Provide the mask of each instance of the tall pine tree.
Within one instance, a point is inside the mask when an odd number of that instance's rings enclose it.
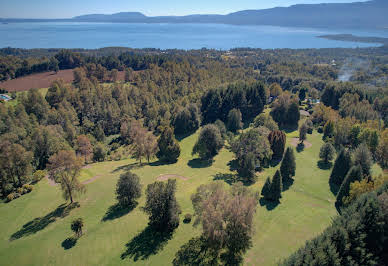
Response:
[[[362,169],[360,165],[356,165],[351,168],[347,174],[338,192],[335,204],[337,208],[343,206],[343,198],[349,196],[350,186],[350,184],[356,181],[360,181],[363,177]]]
[[[264,198],[264,199],[269,200],[270,198],[271,186],[271,182],[270,177],[267,177],[266,181],[262,189],[261,194]]]
[[[288,147],[285,154],[281,164],[280,171],[283,181],[284,182],[288,181],[286,180],[295,176],[295,173],[296,167],[294,151],[293,150],[291,147]]]
[[[352,165],[351,155],[350,154],[348,150],[342,149],[336,159],[334,165],[332,172],[330,176],[329,182],[335,184],[339,186],[341,185],[345,177]]]
[[[270,188],[270,199],[273,201],[279,201],[279,200],[281,197],[281,193],[283,188],[282,185],[282,178],[280,174],[279,169],[275,174],[272,180],[272,182]]]

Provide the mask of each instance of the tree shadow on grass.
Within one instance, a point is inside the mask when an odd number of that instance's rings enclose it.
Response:
[[[177,162],[170,162],[172,163],[161,161],[162,160],[157,160],[159,161],[152,162],[147,165],[154,167],[166,165],[173,164]]]
[[[122,206],[118,203],[116,203],[108,208],[107,212],[106,212],[101,221],[106,222],[104,221],[113,220],[119,218],[127,214],[133,210],[137,205],[137,203],[134,204],[129,206],[124,207]]]
[[[76,245],[78,238],[74,237],[70,237],[66,239],[61,243],[61,246],[66,250],[70,249]]]
[[[283,188],[282,192],[283,191],[286,191],[287,190],[293,185],[294,181],[294,179],[290,178],[288,178],[282,182]]]
[[[299,142],[296,148],[296,151],[299,153],[303,151],[304,151],[305,146],[304,143],[300,142],[300,144]]]
[[[340,188],[340,185],[338,185],[332,182],[329,182],[330,190],[333,194],[333,195],[337,195],[338,192]]]
[[[229,166],[230,171],[236,171],[238,168],[238,163],[237,159],[235,159],[230,161],[229,161],[227,165]]]
[[[134,162],[136,163],[132,163],[127,165],[120,166],[114,169],[111,173],[115,173],[119,171],[129,171],[135,169],[141,168],[144,165],[140,165],[140,163]]]
[[[10,240],[11,241],[33,234],[34,234],[44,229],[50,224],[56,221],[57,218],[63,218],[69,215],[70,211],[75,208],[78,208],[80,205],[76,202],[68,205],[64,204],[60,205],[59,207],[45,216],[43,217],[36,218],[33,220],[27,223],[18,231],[11,235]]]
[[[332,166],[332,162],[329,162],[327,163],[322,160],[320,160],[317,162],[317,166],[322,170],[329,170]]]
[[[193,159],[188,162],[188,166],[192,168],[203,168],[210,167],[212,165],[213,161],[211,158],[210,160],[197,158],[195,159]]]
[[[282,159],[283,158],[276,158],[278,159],[273,159],[269,162],[269,166],[271,167],[275,167],[281,163]]]
[[[218,252],[210,248],[206,240],[201,237],[195,237],[190,240],[179,249],[175,256],[173,261],[173,265],[219,265],[218,256]]]
[[[259,201],[261,206],[265,206],[268,211],[272,211],[274,209],[280,204],[280,201],[273,201],[267,200],[263,198],[262,199],[261,197]]]
[[[186,138],[190,136],[196,132],[194,131],[195,132],[191,132],[184,134],[176,134],[175,137],[178,141],[181,141]]]
[[[125,252],[121,254],[121,259],[123,260],[129,257],[135,261],[140,260],[138,259],[144,260],[148,258],[149,256],[157,254],[166,244],[172,237],[173,231],[165,232],[161,232],[157,231],[148,225],[141,233],[134,237],[131,241],[126,244],[126,248]]]
[[[255,183],[242,177],[237,174],[225,173],[218,173],[212,177],[214,181],[218,180],[222,180],[227,183],[227,184],[232,185],[235,183],[239,182],[243,183],[244,186],[249,186]]]

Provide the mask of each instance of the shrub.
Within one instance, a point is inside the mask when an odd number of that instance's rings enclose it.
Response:
[[[25,193],[24,189],[21,187],[20,186],[17,190],[18,193],[22,195],[23,194]]]
[[[35,184],[36,183],[43,179],[47,174],[48,173],[44,170],[37,170],[37,172],[36,170],[32,176],[32,180]]]
[[[23,188],[25,191],[25,193],[28,193],[32,191],[33,189],[33,185],[28,184],[24,184],[23,187]]]
[[[323,127],[321,126],[319,126],[317,130],[318,133],[322,134],[323,132]]]
[[[9,193],[11,194],[7,195],[7,201],[9,202],[15,199],[15,193]]]
[[[189,214],[185,214],[183,222],[186,223],[190,223],[192,219],[192,215],[188,213]]]

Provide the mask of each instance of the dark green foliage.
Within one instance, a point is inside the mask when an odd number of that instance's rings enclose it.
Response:
[[[331,138],[334,136],[334,122],[330,120],[331,121],[326,122],[325,126],[324,124],[323,132],[324,136],[323,137],[324,139]]]
[[[272,158],[278,160],[282,159],[284,152],[286,141],[286,136],[284,132],[283,131],[275,130],[276,131],[272,131],[268,136],[268,139],[271,146],[271,148],[273,152]]]
[[[193,148],[192,154],[198,154],[200,158],[205,159],[210,159],[217,155],[220,149],[223,147],[224,141],[220,133],[219,128],[212,124],[208,125],[206,125],[201,131],[197,141]]]
[[[82,218],[78,218],[74,220],[73,220],[71,224],[71,229],[76,235],[78,237],[82,236],[82,229],[84,225],[83,219]]]
[[[164,127],[158,140],[158,146],[159,150],[156,155],[158,159],[164,162],[172,163],[176,162],[178,158],[180,155],[180,148],[179,144],[175,138],[172,128],[168,127]]]
[[[190,104],[187,108],[183,109],[179,112],[178,113],[175,118],[173,124],[175,130],[175,134],[186,134],[194,132],[198,129],[200,124],[199,113],[197,106],[193,104]]]
[[[265,198],[263,199],[270,200],[271,186],[271,182],[270,177],[267,177],[266,181],[262,189],[261,194],[261,195]]]
[[[295,176],[296,166],[295,157],[293,148],[289,147],[288,147],[284,156],[280,167],[280,171],[282,178],[283,182],[287,182],[286,181],[294,176]]]
[[[238,109],[241,111],[243,119],[247,120],[253,118],[262,112],[267,98],[264,85],[262,82],[257,82],[252,84],[247,84],[239,83],[234,85],[230,85],[225,89],[209,90],[201,99],[201,110],[204,124],[213,123],[218,119],[225,121],[227,120],[227,116],[232,109]]]
[[[117,199],[119,203],[122,207],[126,207],[134,205],[136,201],[141,195],[142,186],[141,186],[139,177],[135,174],[131,173],[129,171],[125,173],[120,175],[119,179],[116,186],[116,191]]]
[[[153,228],[158,231],[171,231],[178,227],[179,223],[179,214],[181,213],[179,204],[177,202],[175,197],[176,187],[176,180],[169,180],[166,182],[156,182],[148,185],[146,191],[146,203],[143,209],[145,213],[149,214],[149,225]]]
[[[327,164],[332,160],[333,160],[335,153],[335,149],[331,143],[324,143],[321,148],[320,151],[319,157]]]
[[[243,124],[242,121],[242,115],[239,109],[233,109],[231,111],[230,109],[227,119],[227,129],[230,131],[234,133],[241,129],[242,129]]]
[[[271,111],[271,115],[276,122],[278,123],[279,127],[288,127],[297,128],[300,117],[299,107],[297,99],[291,97],[290,93],[284,93],[278,97],[274,103]]]
[[[286,124],[290,126],[297,126],[300,119],[300,116],[299,107],[298,103],[294,101],[294,102],[291,103],[287,111],[286,120],[287,121]]]
[[[222,121],[218,119],[218,120],[215,121],[214,125],[217,126],[220,132],[222,137],[225,139],[227,136],[227,130],[225,125]]]
[[[330,178],[329,182],[337,185],[341,185],[352,164],[352,161],[351,156],[349,151],[345,149],[342,149],[338,155],[335,161],[334,165]]]
[[[336,203],[337,208],[339,208],[343,206],[343,198],[349,196],[350,186],[350,184],[356,181],[361,181],[363,178],[362,169],[360,165],[356,165],[351,168],[348,172],[344,180],[341,185],[337,195],[335,205]]]
[[[370,171],[373,164],[373,161],[372,156],[367,145],[365,143],[361,143],[354,152],[353,155],[353,160],[355,165],[357,165],[357,164],[361,166],[363,175],[369,176],[370,175]]]
[[[245,162],[245,156],[250,153],[254,154],[255,164],[256,168],[262,168],[268,164],[272,157],[272,151],[267,137],[262,135],[259,129],[255,128],[240,134],[238,138],[234,140],[231,144],[231,149],[235,154],[237,160],[239,164]],[[243,168],[244,166],[240,164],[239,168]]]
[[[237,170],[239,174],[240,175],[247,178],[249,182],[252,182],[253,181],[255,176],[256,160],[255,155],[251,152],[250,152],[246,154],[243,154],[241,158],[239,158],[238,164],[238,168]]]
[[[384,218],[384,213],[386,216],[386,209],[384,209],[384,202],[380,199],[382,192],[378,198],[375,192],[371,192],[363,195],[347,208],[343,209],[340,216],[335,217],[331,226],[326,229],[323,233],[311,241],[307,241],[305,246],[301,248],[280,264],[281,265],[360,265],[386,265],[387,261],[386,253],[386,248],[388,244],[388,231],[384,230],[385,225]],[[384,187],[385,193],[388,191],[387,187]]]
[[[275,174],[273,178],[271,183],[268,198],[269,200],[277,202],[279,201],[281,197],[281,193],[283,189],[282,180],[281,174],[280,173],[278,169]]]
[[[305,123],[301,125],[299,129],[299,139],[302,144],[303,144],[304,140],[306,140],[307,134],[308,129],[306,124]]]
[[[99,162],[104,161],[107,153],[105,148],[103,144],[101,143],[99,143],[94,147],[93,152],[93,160]]]

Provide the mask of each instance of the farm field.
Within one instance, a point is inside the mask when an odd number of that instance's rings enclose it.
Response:
[[[139,167],[135,160],[129,159],[91,164],[82,171],[81,182],[92,179],[86,186],[87,192],[78,199],[81,207],[68,211],[63,209],[65,204],[58,186],[50,185],[47,179],[40,181],[31,193],[9,203],[0,203],[0,265],[156,265],[170,265],[179,248],[201,232],[201,228],[182,222],[184,214],[193,212],[190,197],[199,185],[219,179],[229,185],[233,180],[233,173],[229,169],[228,163],[233,159],[233,154],[225,148],[216,156],[212,165],[203,165],[190,154],[199,132],[180,141],[181,155],[176,165],[160,165],[156,162]],[[258,205],[254,223],[255,227],[255,234],[252,239],[253,245],[244,256],[244,265],[274,265],[282,258],[286,257],[328,226],[337,212],[334,206],[335,197],[330,190],[328,182],[330,171],[319,169],[317,165],[319,150],[323,142],[322,135],[315,132],[308,136],[307,141],[313,145],[301,152],[295,152],[297,169],[294,184],[282,194],[281,203],[273,208]],[[141,210],[145,202],[144,190],[147,185],[156,181],[160,175],[180,175],[186,178],[177,178],[177,199],[182,209],[181,222],[170,239],[160,240],[146,230],[148,218]],[[131,170],[140,177],[143,188],[143,194],[139,201],[139,205],[133,210],[126,214],[108,213],[109,208],[116,203],[114,192],[118,176],[126,170]],[[72,235],[70,224],[73,218],[83,217],[85,224],[85,232],[74,247],[68,248],[64,241]],[[266,177],[274,174],[279,165],[267,169],[258,175],[258,181],[249,187],[260,192]],[[287,134],[287,144],[298,135],[296,131]],[[375,174],[381,171],[378,167],[374,167]]]
[[[21,77],[3,82],[0,82],[0,88],[6,89],[10,92],[17,91],[26,91],[33,88],[49,88],[53,81],[60,79],[64,80],[66,84],[67,83],[71,83],[73,80],[73,69],[68,69],[66,70],[61,70],[57,72],[59,73],[49,72],[39,73]],[[124,80],[124,72],[120,71],[118,74],[118,80]]]

